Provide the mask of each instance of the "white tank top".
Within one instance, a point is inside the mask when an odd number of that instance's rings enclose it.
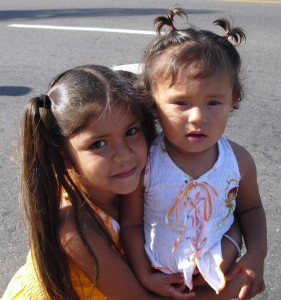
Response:
[[[192,275],[196,265],[200,272],[208,283],[217,293],[224,288],[225,282],[224,276],[219,267],[222,261],[221,247],[220,243],[223,235],[230,227],[234,219],[233,214],[236,205],[235,201],[240,181],[240,174],[236,158],[228,141],[222,136],[218,142],[218,159],[211,169],[195,180],[175,165],[165,150],[164,139],[164,134],[160,133],[150,148],[149,157],[146,167],[144,179],[145,192],[144,215],[145,250],[154,268],[159,269],[166,273],[183,272],[187,286],[192,290]]]

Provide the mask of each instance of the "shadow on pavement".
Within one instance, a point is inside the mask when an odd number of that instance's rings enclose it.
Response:
[[[0,96],[20,96],[28,94],[32,89],[27,87],[19,86],[0,86]]]
[[[65,18],[90,17],[117,17],[128,16],[151,15],[166,15],[167,9],[136,8],[91,8],[87,9],[85,8],[83,9],[63,9],[41,10],[5,10],[0,11],[0,20],[17,19],[26,19],[24,20],[33,19],[31,20],[38,19]],[[213,13],[213,10],[199,10],[188,10],[188,14],[202,14]]]

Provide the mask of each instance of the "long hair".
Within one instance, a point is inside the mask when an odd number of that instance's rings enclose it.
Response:
[[[239,77],[240,73],[241,61],[240,56],[236,48],[241,42],[246,40],[246,36],[244,30],[237,27],[233,27],[231,21],[223,18],[215,20],[213,24],[220,26],[224,31],[224,35],[219,35],[210,31],[197,29],[192,25],[187,23],[187,29],[177,29],[175,25],[175,16],[187,19],[187,15],[182,8],[173,7],[168,10],[167,16],[160,16],[154,20],[154,27],[158,36],[146,47],[142,60],[144,67],[141,79],[142,83],[149,92],[155,88],[159,80],[170,80],[171,85],[175,83],[179,70],[182,66],[188,67],[192,62],[197,61],[200,63],[200,77],[209,76],[215,72],[220,71],[228,73],[233,81],[233,94],[237,96],[239,102],[243,97],[242,83]],[[238,108],[237,104],[234,108]]]
[[[140,119],[147,142],[150,143],[155,136],[155,130],[153,117],[146,109],[142,99],[142,93],[133,87],[133,81],[126,78],[122,72],[115,72],[105,67],[96,65],[88,65],[79,67],[66,71],[54,78],[50,84],[46,95],[32,98],[25,107],[23,114],[23,142],[21,188],[21,198],[24,205],[29,225],[30,238],[32,253],[35,260],[36,271],[41,283],[50,299],[79,299],[72,284],[66,256],[61,246],[58,233],[59,229],[59,214],[62,192],[66,191],[72,203],[74,218],[78,234],[96,264],[98,277],[98,263],[94,250],[90,246],[81,229],[78,211],[78,204],[84,200],[82,194],[68,171],[63,157],[60,153],[67,151],[65,142],[67,137],[85,127],[93,116],[98,115],[108,109],[114,104],[123,105]],[[96,223],[98,229],[109,242],[114,245],[112,238],[101,221],[95,214],[91,213],[92,218]]]

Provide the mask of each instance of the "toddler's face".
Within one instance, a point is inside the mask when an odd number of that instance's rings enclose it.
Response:
[[[207,150],[213,147],[224,132],[231,109],[236,100],[233,96],[233,84],[230,77],[223,72],[217,72],[208,77],[196,76],[201,73],[200,68],[197,63],[193,63],[188,68],[184,67],[181,68],[175,84],[171,85],[167,82],[158,83],[154,90],[154,95],[157,113],[168,143],[173,149],[185,154],[192,153],[199,153]]]

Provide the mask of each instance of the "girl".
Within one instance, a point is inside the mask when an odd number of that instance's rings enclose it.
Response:
[[[239,79],[240,57],[235,47],[246,38],[241,28],[232,28],[226,19],[218,19],[213,23],[220,26],[226,31],[223,36],[204,30],[198,30],[192,27],[185,30],[177,30],[174,25],[174,15],[186,16],[181,8],[171,8],[168,13],[168,17],[160,17],[155,20],[155,25],[158,36],[147,48],[144,55],[142,80],[146,88],[154,97],[153,107],[163,130],[150,147],[149,156],[142,182],[136,190],[122,202],[121,227],[122,243],[130,263],[141,282],[149,289],[162,295],[168,295],[170,286],[163,284],[166,275],[152,270],[150,266],[165,273],[182,272],[185,283],[192,291],[194,275],[199,272],[210,286],[218,293],[225,287],[224,271],[228,270],[228,266],[221,267],[222,261],[221,240],[233,222],[235,213],[241,226],[247,251],[227,278],[232,279],[240,272],[243,277],[243,284],[238,299],[248,299],[264,290],[263,269],[266,252],[266,227],[265,216],[258,190],[255,164],[249,153],[239,145],[226,139],[223,135],[230,111],[237,108],[242,98],[242,87]],[[145,249],[149,262],[143,248],[142,222],[144,223]],[[170,29],[168,33],[160,33],[166,24]],[[144,206],[141,198],[144,191]]]
[[[16,274],[11,281],[2,299],[91,299],[98,300],[102,299],[123,300],[138,299],[142,300],[163,299],[163,297],[153,295],[142,287],[135,277],[123,256],[118,237],[119,223],[119,207],[120,195],[131,192],[138,186],[141,173],[145,165],[147,156],[147,145],[155,135],[154,120],[144,108],[141,94],[131,86],[133,78],[126,73],[116,72],[101,66],[83,66],[66,71],[55,78],[48,88],[47,94],[31,99],[24,109],[23,136],[22,189],[22,198],[29,222],[31,250],[26,263]],[[195,299],[208,299],[208,289],[201,289]],[[177,274],[169,278],[169,282],[178,282],[182,276]],[[178,299],[190,299],[194,294],[179,294]],[[235,284],[229,285],[229,291],[238,289],[239,280]]]
[[[113,271],[106,282],[102,280],[109,272],[107,264],[115,260],[119,276],[124,270],[127,281],[133,281],[132,290],[138,291],[145,298],[146,293],[136,282],[123,259],[118,240],[118,194],[128,193],[135,189],[146,160],[146,142],[155,135],[153,121],[142,107],[138,94],[134,92],[122,75],[101,66],[84,66],[67,71],[56,77],[50,85],[46,96],[34,97],[26,106],[24,112],[23,136],[22,197],[30,226],[31,251],[27,263],[15,276],[2,299],[46,299],[78,299],[83,298],[104,299],[100,291],[113,299],[116,291],[108,282],[117,280]],[[123,291],[130,294],[130,287]],[[98,287],[93,290],[93,283]]]

